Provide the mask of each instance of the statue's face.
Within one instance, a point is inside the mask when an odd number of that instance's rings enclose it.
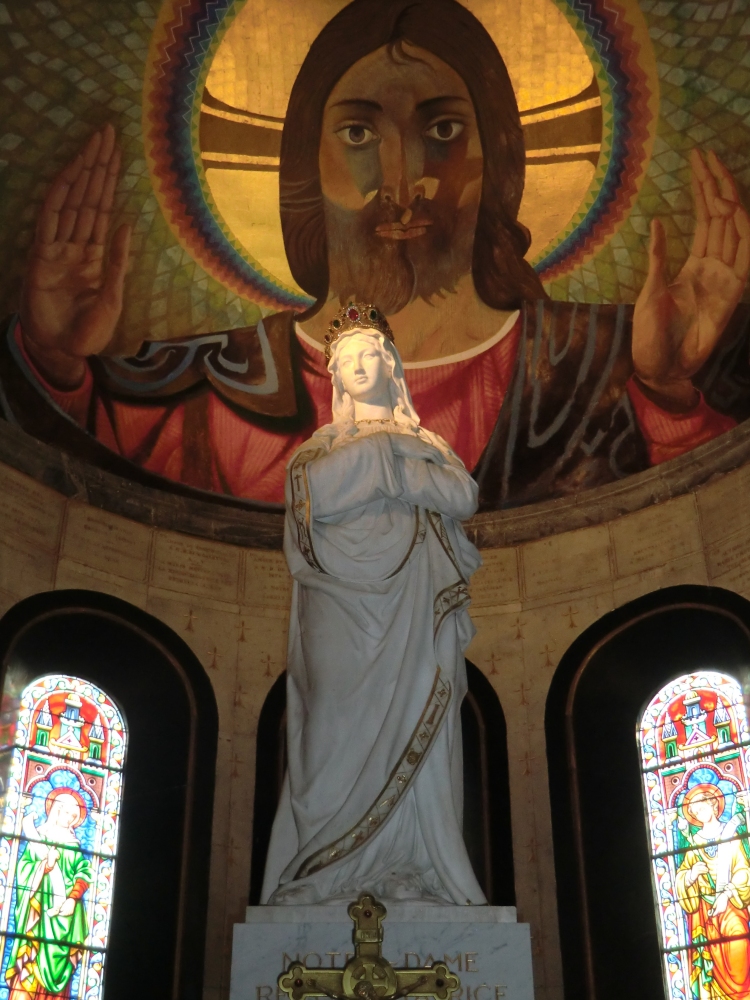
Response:
[[[465,83],[451,67],[431,53],[404,41],[395,47],[382,47],[353,65],[336,84],[325,105],[319,155],[320,177],[325,206],[331,289],[342,297],[351,296],[374,302],[386,313],[396,312],[416,296],[428,298],[451,288],[471,267],[474,234],[481,196],[483,157],[475,111]]]
[[[71,829],[78,820],[80,813],[80,808],[76,799],[68,795],[60,795],[53,803],[50,809],[49,819],[53,825],[63,829]]]
[[[361,334],[352,334],[343,341],[337,355],[338,372],[344,389],[357,402],[385,405],[390,405],[389,385],[390,371],[377,343],[371,337]]]

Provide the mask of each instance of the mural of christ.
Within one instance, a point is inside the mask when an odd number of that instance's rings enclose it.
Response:
[[[256,327],[162,344],[147,344],[134,360],[106,358],[127,292],[128,227],[108,233],[120,163],[113,129],[98,131],[52,185],[40,215],[11,349],[17,377],[35,386],[69,418],[122,456],[155,473],[201,488],[270,503],[282,502],[285,465],[298,445],[332,416],[322,340],[332,317],[349,298],[371,302],[389,316],[414,402],[426,425],[444,437],[477,479],[485,510],[579,492],[684,453],[733,427],[733,416],[713,410],[694,383],[740,303],[750,267],[750,224],[730,174],[714,154],[692,153],[696,224],[690,256],[673,281],[667,275],[664,231],[657,219],[651,225],[649,274],[634,308],[551,302],[525,256],[531,237],[517,219],[524,183],[524,147],[517,105],[503,59],[481,23],[456,0],[354,0],[325,26],[307,54],[291,93],[281,144],[280,211],[287,258],[296,282],[315,300],[307,312],[269,315]],[[7,390],[14,416],[25,426],[33,423],[35,396]]]

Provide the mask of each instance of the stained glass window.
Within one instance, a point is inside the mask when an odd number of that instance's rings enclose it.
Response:
[[[689,674],[670,682],[657,693],[644,711],[638,733],[656,907],[663,953],[667,1000],[737,1000],[750,997],[750,850],[747,819],[750,769],[750,735],[741,687],[734,678],[709,670]]]
[[[23,689],[11,720],[5,719],[2,752],[3,801],[0,861],[0,1000],[50,1000],[57,997],[73,1000],[101,1000],[109,927],[127,734],[122,715],[111,699],[95,685],[74,677],[55,674],[38,678]]]

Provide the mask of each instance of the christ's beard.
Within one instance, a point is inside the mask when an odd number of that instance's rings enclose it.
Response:
[[[404,214],[405,209],[392,203],[383,204],[376,198],[360,211],[347,211],[325,199],[325,212],[330,288],[344,302],[354,299],[371,303],[387,315],[396,314],[419,296],[428,302],[435,296],[454,291],[460,278],[471,271],[476,215],[476,208],[446,209],[429,200],[420,200],[411,206],[414,220],[428,220],[432,223],[424,234],[410,239],[385,238],[376,232],[377,226],[398,221]]]

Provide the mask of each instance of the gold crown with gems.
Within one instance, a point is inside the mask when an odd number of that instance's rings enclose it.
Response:
[[[377,308],[370,304],[351,302],[341,309],[329,326],[329,332],[324,336],[326,362],[330,361],[333,346],[341,336],[354,330],[363,330],[372,329],[381,333],[395,344],[394,335],[384,315]]]

